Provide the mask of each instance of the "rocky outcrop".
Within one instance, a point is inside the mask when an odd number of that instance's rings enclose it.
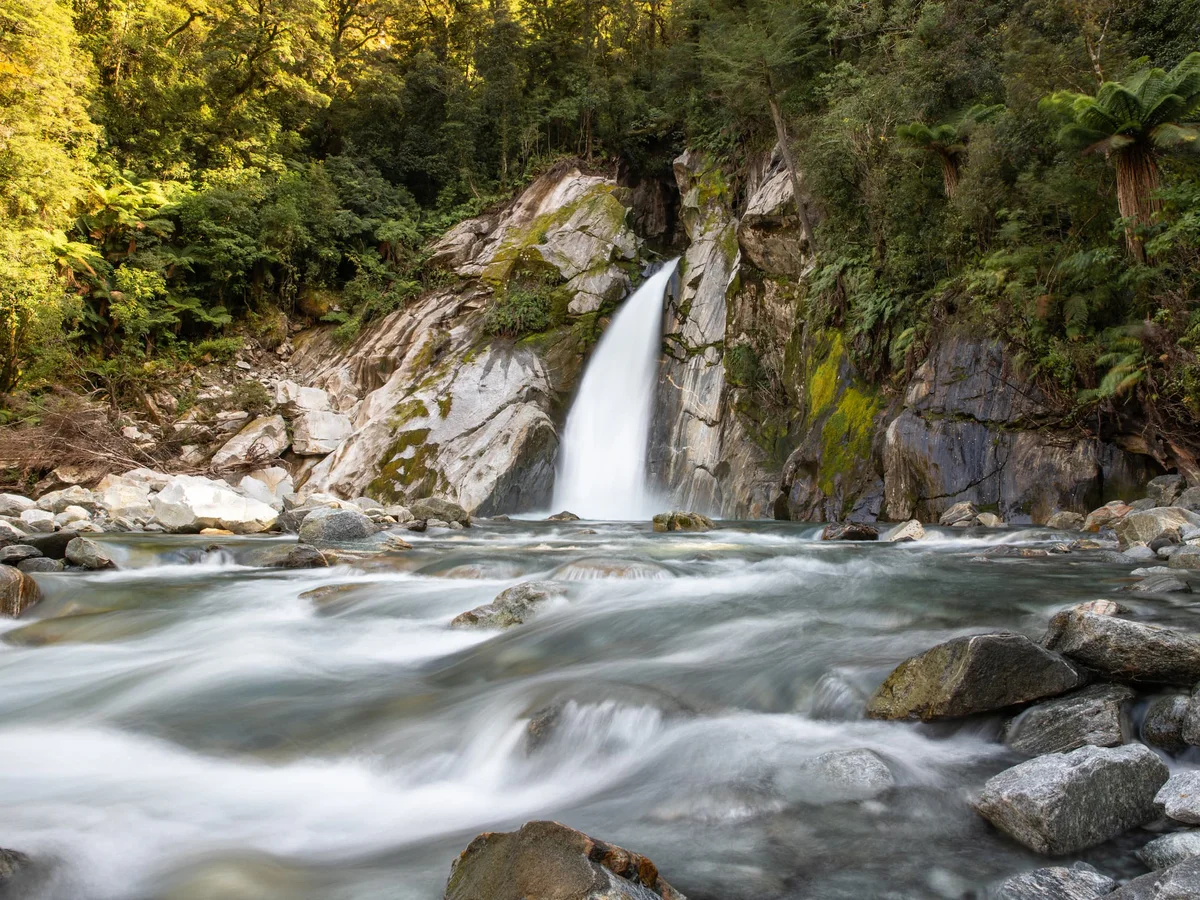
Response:
[[[453,863],[444,895],[445,900],[632,900],[687,900],[660,876],[654,864],[644,856],[597,840],[556,822],[529,822],[516,832],[480,834]]]

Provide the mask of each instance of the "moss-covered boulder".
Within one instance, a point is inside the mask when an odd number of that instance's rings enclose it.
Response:
[[[671,532],[675,531],[692,532],[703,532],[711,530],[714,526],[714,522],[704,515],[694,512],[671,511],[666,513],[657,514],[653,518],[653,529],[657,532]]]
[[[640,854],[603,842],[556,822],[538,821],[525,824],[519,831],[503,833],[484,833],[475,838],[453,864],[443,900],[687,900],[660,876],[654,863]]]
[[[539,608],[553,599],[565,596],[565,587],[553,582],[523,582],[503,591],[490,603],[460,614],[450,622],[452,628],[507,628],[522,624],[529,620]]]
[[[1062,657],[1039,646],[1023,635],[1009,632],[999,632],[951,639],[903,662],[890,674],[868,703],[867,713],[871,718],[932,720],[999,710],[1040,699],[1060,695],[1081,685],[1086,679],[1076,667]]]

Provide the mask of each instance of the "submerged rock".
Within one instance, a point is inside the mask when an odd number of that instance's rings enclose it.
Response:
[[[663,579],[672,577],[672,572],[661,564],[649,561],[614,558],[582,558],[565,564],[552,571],[551,577],[557,580],[575,581],[605,578],[638,579]]]
[[[1095,900],[1110,893],[1116,886],[1115,880],[1101,873],[1086,863],[1078,862],[1070,867],[1047,867],[1011,877],[996,886],[988,896],[989,900]]]
[[[18,617],[27,609],[41,600],[41,593],[34,579],[20,570],[9,566],[0,566],[0,615],[14,618]]]
[[[1157,594],[1180,593],[1190,593],[1191,589],[1188,583],[1173,574],[1164,572],[1148,575],[1126,589],[1132,593]]]
[[[1167,869],[1189,859],[1200,857],[1200,830],[1190,830],[1163,835],[1149,842],[1136,852],[1137,857],[1148,867],[1153,870]]]
[[[30,887],[25,882],[33,875],[35,868],[31,860],[26,854],[16,851],[0,848],[0,897],[10,897],[15,898],[26,895],[23,889]]]
[[[457,522],[465,526],[470,524],[470,518],[467,512],[462,506],[447,500],[436,498],[425,498],[411,503],[408,508],[415,519],[436,521]]]
[[[491,603],[460,614],[451,621],[451,627],[462,628],[506,628],[525,623],[534,613],[537,608],[553,598],[565,596],[566,592],[562,585],[551,582],[525,582],[509,588],[499,594]]]
[[[106,551],[97,543],[89,539],[81,537],[75,537],[68,545],[65,552],[65,559],[74,565],[91,570],[97,570],[115,568],[115,564]]]
[[[887,678],[869,702],[867,712],[872,718],[891,719],[918,718],[928,720],[997,710],[1066,692],[1081,685],[1086,680],[1071,663],[1016,633],[1000,632],[952,639],[902,663]]]
[[[1057,614],[1043,643],[1047,647],[1103,673],[1125,681],[1190,684],[1200,680],[1200,635],[1075,608]]]
[[[975,804],[976,810],[995,826],[1029,848],[1046,855],[1059,855],[1076,852],[1112,839],[1127,830],[1156,818],[1155,795],[1168,779],[1168,769],[1153,751],[1136,744],[1113,748],[1083,747],[1068,753],[1043,755],[1003,771],[988,781]]]
[[[637,853],[604,843],[556,822],[539,821],[526,823],[516,832],[488,832],[478,835],[453,863],[444,894],[444,900],[655,900],[687,900],[661,877],[651,861]]]
[[[821,539],[827,541],[873,541],[878,539],[879,534],[878,529],[869,524],[853,522],[831,523],[824,528],[821,534]]]
[[[283,559],[270,563],[271,567],[293,569],[327,567],[329,563],[324,554],[313,545],[301,543],[291,549]]]
[[[867,749],[851,749],[826,752],[800,766],[797,773],[802,787],[802,801],[813,803],[824,803],[869,800],[884,794],[895,786],[895,778],[884,760],[876,753]]]
[[[704,515],[694,512],[673,511],[653,516],[653,529],[657,532],[671,532],[675,531],[692,532],[704,532],[710,530],[714,527],[714,522]]]
[[[1154,872],[1134,879],[1112,893],[1106,896],[1104,900],[1194,900],[1200,896],[1200,858],[1192,858],[1160,872]]]
[[[1035,705],[1008,723],[1003,740],[1013,749],[1030,756],[1073,750],[1086,745],[1105,747],[1117,746],[1127,741],[1129,728],[1125,707],[1136,695],[1132,689],[1123,685],[1102,684],[1091,686],[1071,694]]]
[[[923,539],[926,533],[922,524],[916,518],[894,526],[878,538],[885,542],[911,542]]]
[[[366,515],[356,510],[346,509],[335,509],[326,507],[311,511],[305,517],[299,529],[299,538],[301,542],[318,547],[331,544],[351,543],[364,540],[372,536],[379,530],[376,524]]]

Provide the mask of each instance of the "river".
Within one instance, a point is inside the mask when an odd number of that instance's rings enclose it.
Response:
[[[736,522],[704,535],[653,534],[647,524],[511,521],[411,536],[413,550],[369,555],[326,570],[282,571],[254,566],[278,539],[102,535],[122,569],[104,573],[37,576],[47,599],[20,621],[5,623],[0,655],[0,845],[56,861],[42,895],[53,900],[433,900],[439,898],[452,860],[475,834],[548,817],[645,854],[691,899],[792,897],[812,900],[979,897],[992,880],[1042,862],[988,827],[967,805],[985,779],[1019,759],[997,742],[998,716],[938,727],[862,721],[862,700],[901,659],[957,634],[1008,627],[1039,638],[1053,610],[1117,590],[1129,568],[1080,560],[1080,556],[977,559],[997,543],[1043,544],[1056,536],[1044,529],[954,532],[934,528],[924,542],[904,545],[822,543],[812,525]],[[823,796],[803,774],[804,761],[838,748],[870,748],[884,757],[899,784],[882,798],[849,803]],[[451,630],[449,619],[530,578],[565,580],[569,596],[525,625],[505,632]],[[540,744],[526,736],[530,716],[558,703],[562,714]],[[1108,846],[1085,855],[1114,875],[1130,856]],[[1195,624],[1192,610],[1159,610],[1159,621]]]

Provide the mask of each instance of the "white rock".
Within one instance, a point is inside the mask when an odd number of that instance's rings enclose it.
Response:
[[[27,532],[6,521],[0,520],[0,539],[6,539],[18,542],[26,536]]]
[[[19,516],[24,511],[35,507],[36,503],[32,500],[20,495],[8,493],[0,494],[0,515],[5,516]]]
[[[97,502],[93,492],[77,485],[73,485],[64,489],[50,492],[39,498],[37,505],[39,509],[57,513],[61,512],[69,506],[75,505],[93,511],[97,508]]]
[[[295,416],[308,412],[327,412],[332,410],[329,393],[321,388],[301,386],[291,380],[282,380],[276,387],[275,399],[284,415]]]
[[[91,515],[88,510],[78,506],[69,506],[64,510],[56,515],[55,514],[54,521],[57,527],[62,528],[74,523],[90,521]]]
[[[274,466],[256,470],[241,479],[237,487],[245,495],[261,501],[277,510],[283,510],[284,498],[294,495],[294,488],[292,477],[288,471],[278,466]]]
[[[323,455],[334,452],[355,431],[349,417],[338,413],[317,411],[313,410],[302,414],[294,420],[293,451],[300,455]]]
[[[144,482],[132,480],[124,476],[110,476],[103,481],[97,492],[97,499],[100,507],[110,518],[125,517],[150,517],[153,513],[149,500],[151,492],[150,487]]]
[[[250,461],[275,459],[286,449],[289,443],[286,421],[279,415],[258,417],[245,426],[232,438],[223,445],[212,458],[211,465],[217,469],[232,465]]]
[[[22,512],[19,518],[32,532],[53,532],[55,529],[54,514],[46,510],[32,508]]]
[[[266,531],[276,523],[277,513],[272,507],[258,500],[240,495],[224,483],[197,476],[180,475],[176,477],[161,491],[151,499],[156,521],[168,531],[183,532],[196,532],[204,528],[223,528],[236,533],[245,534]]]
[[[896,525],[881,536],[880,540],[884,542],[911,542],[923,539],[926,534],[924,527],[918,520],[913,519]]]

